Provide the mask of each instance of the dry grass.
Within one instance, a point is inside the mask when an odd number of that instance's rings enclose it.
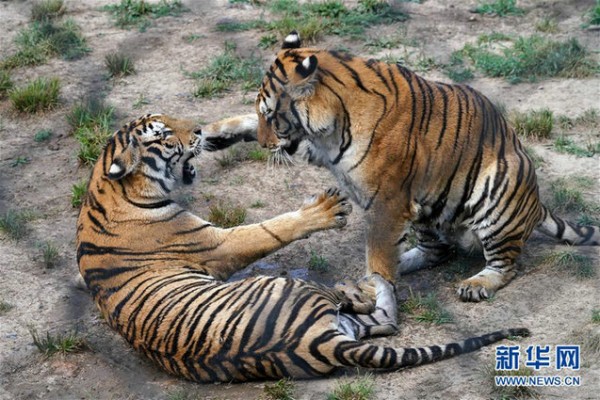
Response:
[[[21,112],[34,113],[45,110],[49,110],[56,107],[59,101],[60,85],[60,81],[56,78],[47,79],[45,78],[37,78],[26,86],[21,88],[16,88],[10,91],[9,96],[14,108]]]
[[[209,209],[208,221],[222,228],[229,228],[243,224],[247,215],[246,209],[229,204],[225,202],[220,202],[210,206]]]

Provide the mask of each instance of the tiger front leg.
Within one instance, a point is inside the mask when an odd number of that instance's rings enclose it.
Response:
[[[390,282],[394,282],[397,273],[396,268],[399,261],[399,250],[398,246],[403,235],[408,218],[408,212],[403,212],[401,207],[382,207],[376,206],[367,214],[368,224],[367,240],[366,247],[367,269],[367,275],[374,274],[378,274],[386,280]]]
[[[352,207],[346,197],[341,194],[339,190],[331,188],[317,196],[313,196],[305,201],[299,210],[287,213],[260,223],[226,229],[213,228],[212,232],[216,241],[214,248],[206,252],[202,257],[212,260],[202,263],[210,269],[212,275],[221,279],[226,279],[237,271],[296,240],[308,237],[312,233],[324,230],[344,227],[347,222],[347,216],[352,212]]]
[[[202,145],[203,149],[210,152],[224,149],[238,142],[243,141],[257,141],[257,133],[258,119],[256,114],[254,113],[224,119],[204,126],[201,131]]]

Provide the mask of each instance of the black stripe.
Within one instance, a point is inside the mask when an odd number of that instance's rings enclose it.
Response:
[[[264,230],[272,237],[278,242],[283,244],[284,242],[280,237],[265,227],[263,223],[260,223],[259,226]]]
[[[340,65],[341,65],[349,72],[351,76],[358,88],[367,93],[370,93],[370,90],[365,87],[362,82],[359,75],[356,70],[355,70],[351,67],[345,62],[341,60],[339,60]]]
[[[175,235],[186,234],[195,233],[209,227],[214,226],[210,223],[205,223],[207,224],[200,225],[194,228],[193,228],[186,230],[177,231],[174,233]]]
[[[369,153],[371,149],[377,130],[381,122],[387,113],[388,112],[387,107],[387,102],[386,97],[382,94],[376,91],[373,91],[382,99],[383,105],[383,109],[371,132],[371,133],[367,147],[360,159],[352,166],[348,169],[347,173],[351,171],[360,165],[365,159]]]
[[[440,132],[438,138],[436,149],[440,147],[444,138],[447,126],[448,110],[448,100],[446,91],[443,88],[443,86],[438,85],[437,89],[441,92],[443,102],[442,119],[442,127]]]
[[[381,185],[381,183],[379,183],[375,191],[368,201],[365,207],[364,208],[365,211],[369,210],[373,204],[374,201],[379,192]]]

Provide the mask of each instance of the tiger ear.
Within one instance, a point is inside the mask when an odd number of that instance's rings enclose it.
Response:
[[[311,55],[303,60],[303,61],[296,66],[296,71],[304,80],[311,77],[316,71],[318,65],[318,61],[316,55]]]
[[[301,42],[300,37],[297,31],[295,30],[294,30],[288,34],[284,39],[282,46],[282,49],[293,49],[300,48],[301,46]]]
[[[307,57],[301,62],[296,65],[295,70],[295,76],[289,80],[291,84],[288,88],[288,92],[293,98],[298,99],[310,97],[314,94],[315,86],[315,80],[314,78],[316,74],[318,63],[316,55],[312,55]]]
[[[133,138],[119,153],[114,155],[113,159],[107,174],[107,177],[112,180],[119,180],[132,173],[137,167],[140,161],[140,156],[139,147],[136,139]]]

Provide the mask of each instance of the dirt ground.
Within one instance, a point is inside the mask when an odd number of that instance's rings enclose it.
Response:
[[[259,55],[267,66],[276,50],[257,48],[262,31],[224,33],[215,31],[215,22],[224,17],[245,20],[257,18],[265,11],[259,7],[230,5],[227,1],[182,1],[190,12],[156,20],[145,32],[115,28],[109,14],[98,9],[111,1],[66,1],[68,13],[82,28],[92,53],[76,61],[52,59],[45,65],[14,70],[11,76],[18,86],[37,76],[61,78],[61,105],[53,111],[33,115],[17,114],[6,99],[0,101],[0,215],[11,209],[34,211],[37,217],[30,222],[27,236],[17,242],[0,233],[0,299],[14,307],[0,315],[0,399],[172,399],[176,398],[253,399],[262,395],[264,383],[199,385],[168,376],[135,352],[102,321],[88,293],[76,287],[75,226],[78,211],[70,206],[71,186],[88,175],[89,169],[80,165],[76,156],[78,146],[64,117],[82,97],[104,92],[107,103],[115,107],[119,124],[148,112],[160,112],[207,122],[241,113],[253,112],[253,92],[231,91],[219,98],[207,100],[193,98],[194,81],[183,73],[204,67],[222,50],[224,40],[234,40],[242,53]],[[445,266],[408,275],[398,285],[400,301],[406,300],[410,288],[425,295],[434,291],[455,320],[452,324],[426,325],[404,315],[399,335],[376,341],[395,346],[435,344],[507,327],[527,326],[534,334],[520,346],[600,343],[600,325],[591,323],[592,310],[600,308],[600,274],[581,280],[568,271],[540,265],[539,259],[550,252],[567,249],[535,233],[526,247],[518,276],[491,301],[477,304],[460,303],[454,292],[460,276],[444,273]],[[594,1],[519,1],[529,11],[525,17],[491,18],[469,13],[476,1],[426,0],[422,4],[404,3],[400,6],[412,17],[405,23],[372,27],[366,35],[372,37],[401,31],[421,45],[418,49],[404,46],[371,54],[362,42],[331,36],[318,43],[320,47],[346,47],[363,56],[422,54],[446,63],[451,53],[485,32],[532,34],[535,20],[547,16],[556,19],[560,30],[555,39],[574,37],[598,55],[600,42],[598,31],[581,29],[583,12],[592,7]],[[296,166],[271,168],[260,162],[244,162],[230,168],[222,168],[217,160],[222,154],[204,154],[198,162],[199,180],[177,196],[199,215],[207,216],[210,199],[227,200],[248,208],[247,222],[256,222],[300,206],[303,197],[336,184],[328,172],[299,162]],[[239,274],[283,274],[330,283],[344,277],[360,278],[365,266],[363,214],[356,207],[345,230],[320,233],[293,244]],[[473,354],[416,369],[373,375],[376,399],[485,399],[498,397],[486,369],[494,367],[494,350],[492,346]],[[551,79],[513,85],[501,79],[477,77],[468,83],[512,111],[547,107],[556,113],[574,117],[590,107],[600,108],[600,78],[576,79]],[[600,156],[581,158],[554,152],[549,142],[529,143],[545,161],[537,170],[543,198],[548,198],[548,182],[558,177],[586,176],[594,179],[595,186],[584,193],[586,200],[600,199]],[[31,325],[41,333],[77,329],[85,336],[91,351],[48,358],[39,355],[28,330]],[[582,353],[581,387],[537,389],[539,398],[597,399],[600,386],[600,350]],[[32,1],[0,1],[0,45],[2,58],[15,52],[14,37],[29,21]],[[358,371],[343,371],[328,379],[296,382],[296,399],[322,399],[347,375],[355,375]],[[117,80],[106,80],[104,55],[117,50],[127,51],[135,61],[137,74]],[[49,240],[59,248],[60,260],[51,270],[43,266],[39,244]],[[307,269],[312,253],[327,258],[330,267],[322,273]],[[55,132],[49,142],[35,143],[32,136],[43,128]],[[596,271],[600,260],[599,248],[576,249],[592,258]],[[468,275],[481,269],[482,259],[469,259]],[[448,80],[438,69],[422,72],[431,79]],[[16,158],[25,156],[30,162],[13,168]],[[149,103],[133,109],[142,95]],[[261,208],[249,208],[256,200],[266,204]],[[196,34],[194,41],[184,39]]]

